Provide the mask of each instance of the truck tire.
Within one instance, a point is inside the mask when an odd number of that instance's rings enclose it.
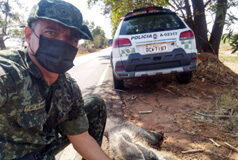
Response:
[[[114,88],[117,89],[124,89],[124,81],[116,78],[116,77],[113,72],[113,78]]]
[[[178,73],[176,76],[176,80],[177,78],[178,83],[182,84],[186,84],[190,82],[192,78],[193,73],[191,72],[185,72],[181,73]]]

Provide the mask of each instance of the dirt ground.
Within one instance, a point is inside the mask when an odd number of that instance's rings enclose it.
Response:
[[[200,54],[199,57],[197,70],[194,74],[192,81],[188,84],[178,84],[175,79],[174,75],[170,75],[130,80],[125,81],[126,90],[120,92],[121,98],[123,102],[123,115],[130,121],[149,130],[160,132],[161,130],[165,135],[165,139],[161,149],[175,155],[179,158],[185,160],[238,160],[238,152],[233,151],[224,144],[226,142],[237,148],[238,148],[238,135],[237,126],[230,127],[230,128],[224,125],[222,119],[218,119],[215,115],[217,108],[218,97],[233,90],[237,93],[238,83],[238,63],[226,62],[224,64],[209,54]],[[200,150],[200,152],[198,152],[187,154],[183,154],[182,151],[193,150],[191,149]],[[211,139],[220,144],[221,144],[221,147],[216,147],[211,141]]]

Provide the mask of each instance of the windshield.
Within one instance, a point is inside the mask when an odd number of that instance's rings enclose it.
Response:
[[[121,28],[120,35],[128,35],[135,34],[152,32],[169,30],[180,29],[187,27],[185,25],[175,13],[154,13],[152,14],[147,14],[139,15],[127,18],[124,21]]]

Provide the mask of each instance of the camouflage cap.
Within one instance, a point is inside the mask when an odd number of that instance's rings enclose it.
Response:
[[[37,20],[41,19],[45,19],[57,22],[65,26],[76,30],[79,34],[81,39],[84,39],[93,40],[93,38],[87,26],[83,24],[83,18],[81,12],[76,7],[69,3],[61,0],[41,0],[40,2],[33,7],[27,20],[28,26],[31,26],[31,23]]]

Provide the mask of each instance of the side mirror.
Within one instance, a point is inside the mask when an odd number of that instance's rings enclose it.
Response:
[[[112,45],[113,41],[113,39],[109,39],[108,42],[109,45]]]

